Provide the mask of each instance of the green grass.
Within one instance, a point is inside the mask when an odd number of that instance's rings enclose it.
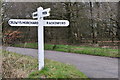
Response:
[[[80,70],[77,70],[74,66],[68,65],[54,61],[51,61],[47,60],[48,63],[47,63],[45,68],[43,70],[39,71],[32,72],[29,76],[29,78],[41,78],[39,77],[44,78],[88,78],[81,72],[78,71]]]
[[[118,55],[118,50],[116,49],[105,48],[93,47],[78,46],[64,45],[56,45],[56,46],[52,44],[45,44],[45,48],[44,46],[45,50],[52,50],[65,52],[76,53],[81,54],[94,55],[99,56],[114,57],[120,57],[120,55]],[[37,43],[27,43],[23,44],[17,44],[13,46],[19,47],[34,48],[38,49],[37,48],[37,45],[38,47]]]
[[[2,57],[3,64],[2,62],[3,69],[2,67],[3,78],[86,78],[84,79],[88,80],[87,76],[85,75],[74,67],[74,66],[66,64],[65,64],[58,62],[46,59],[45,62],[45,68],[43,70],[39,71],[38,70],[38,60],[34,58],[31,57],[18,54],[6,51],[3,51],[2,54],[3,59]]]

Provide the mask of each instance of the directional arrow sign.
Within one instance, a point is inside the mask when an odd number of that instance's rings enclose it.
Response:
[[[44,20],[43,22],[43,26],[68,26],[69,25],[69,21],[67,20]]]
[[[33,19],[36,18],[38,18],[38,16],[37,12],[34,12],[32,15]]]
[[[19,19],[11,19],[8,21],[9,25],[14,26],[38,26],[38,21],[37,20],[33,20]],[[67,20],[43,20],[43,26],[68,26],[69,25],[69,21]]]
[[[46,8],[48,9],[44,9],[42,12],[43,17],[49,16],[50,15],[49,10],[50,12],[50,8]]]
[[[30,20],[26,19],[28,20],[24,19],[11,19],[8,21],[9,25],[14,26],[38,26],[38,21],[36,20]]]
[[[50,8],[48,8],[41,11],[42,12],[42,16],[40,17],[45,17],[50,15],[49,10],[50,12]],[[34,12],[32,15],[33,18],[38,18],[38,12]]]

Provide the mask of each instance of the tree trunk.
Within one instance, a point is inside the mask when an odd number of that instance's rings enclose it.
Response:
[[[67,42],[69,43],[67,44],[72,44],[73,42],[72,32],[71,23],[72,25],[71,18],[72,17],[71,14],[72,16],[71,9],[71,3],[69,2],[70,3],[65,3],[66,5],[66,12],[67,12],[66,16],[68,21],[71,22],[68,27],[68,37],[67,35],[68,39],[67,37],[68,41]]]
[[[90,25],[92,29],[92,43],[95,43],[95,35],[94,28],[93,15],[93,11],[92,7],[93,9],[92,4],[93,6],[92,2],[89,2],[90,8],[91,19],[91,23],[90,24],[92,25]]]

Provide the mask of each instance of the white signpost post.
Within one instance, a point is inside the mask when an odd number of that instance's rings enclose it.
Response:
[[[44,26],[68,26],[69,25],[69,21],[67,20],[43,20],[43,17],[46,17],[50,15],[49,10],[50,12],[50,8],[44,9],[44,11],[42,7],[38,7],[40,8],[37,8],[37,12],[34,12],[32,15],[33,19],[37,19],[38,20],[23,19],[10,19],[8,22],[10,26],[38,26],[38,55],[39,69],[40,71],[43,67],[44,69]]]

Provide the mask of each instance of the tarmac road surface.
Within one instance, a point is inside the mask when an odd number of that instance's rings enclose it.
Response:
[[[73,65],[77,67],[80,71],[84,73],[90,78],[118,78],[118,60],[117,58],[113,58],[105,57],[95,56],[80,54],[76,54],[63,52],[53,51],[45,50],[45,58],[50,59],[56,61],[58,61],[64,63]],[[37,51],[37,49],[20,48],[17,47],[7,47],[2,49],[6,49],[8,51],[14,52],[25,55],[35,57],[33,58],[38,58]]]

